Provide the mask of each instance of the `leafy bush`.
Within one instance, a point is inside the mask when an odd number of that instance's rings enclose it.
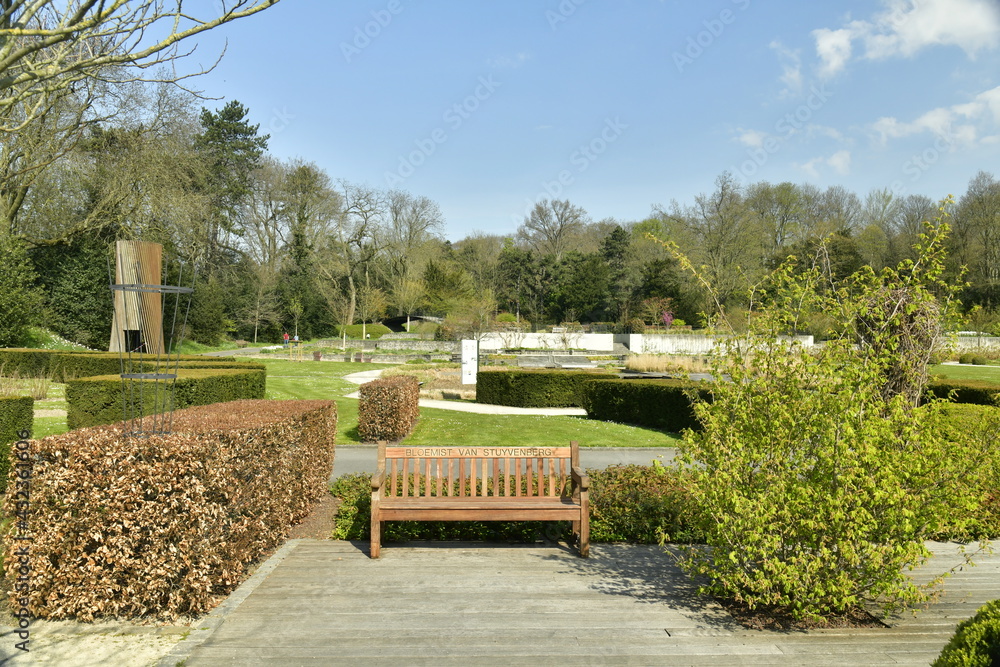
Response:
[[[398,375],[372,381],[361,385],[359,392],[358,417],[358,433],[363,442],[389,441],[397,441],[407,436],[412,430],[419,416],[419,384],[416,377],[409,375]]]
[[[710,400],[710,390],[702,383],[676,379],[652,380],[629,379],[625,380],[608,379],[586,382],[583,386],[583,405],[591,419],[639,425],[679,433],[687,429],[701,429],[692,406],[692,396],[697,396],[704,400]]]
[[[943,437],[943,403],[936,400],[916,409],[926,381],[926,366],[956,291],[943,277],[944,220],[923,233],[917,259],[877,273],[868,266],[832,287],[821,266],[805,270],[786,262],[760,287],[766,305],[747,316],[747,333],[731,337],[713,375],[731,380],[713,385],[713,400],[694,406],[704,430],[685,434],[681,460],[692,479],[692,494],[705,526],[707,547],[687,547],[682,563],[689,573],[711,580],[703,589],[754,608],[764,605],[800,618],[826,617],[858,608],[866,601],[878,601],[884,610],[926,601],[929,586],[919,586],[904,574],[929,556],[923,541],[947,526],[949,517],[967,517],[977,506],[976,488],[962,482],[973,474],[985,451]],[[842,332],[819,349],[805,349],[778,336],[798,330],[803,317],[812,312],[826,312],[842,326]]]
[[[966,352],[959,355],[959,362],[963,364],[980,365],[987,365],[988,361],[986,357],[980,354],[970,352]]]
[[[591,513],[591,539],[596,542],[656,543],[661,542],[703,542],[703,533],[696,525],[696,518],[688,488],[687,476],[681,471],[655,464],[651,466],[628,465],[612,466],[603,470],[589,468]]]
[[[383,541],[446,540],[481,541],[533,542],[543,535],[553,537],[566,537],[571,533],[567,522],[527,521],[522,522],[444,521],[424,522],[410,521],[392,521],[384,524],[382,537]],[[340,476],[330,487],[330,493],[341,500],[337,513],[332,539],[355,540],[370,540],[371,500],[371,476],[363,473]]]
[[[108,426],[77,430],[30,443],[32,501],[25,512],[32,539],[32,577],[27,606],[32,617],[50,619],[136,617],[172,618],[203,613],[239,584],[251,564],[284,539],[289,527],[307,514],[311,502],[323,495],[333,462],[337,407],[330,401],[242,401],[180,410],[173,415],[173,434],[124,439],[119,429]],[[4,567],[10,580],[16,579],[19,560],[12,555],[19,544],[12,540],[5,545]],[[17,509],[17,494],[8,492],[3,511],[11,517]]]
[[[576,371],[480,371],[477,375],[476,396],[479,403],[520,407],[579,407],[583,405],[583,386],[588,380],[607,379],[615,377],[607,374]]]
[[[1000,600],[995,600],[980,608],[975,615],[959,624],[955,633],[933,664],[933,667],[990,667],[1000,664]]]
[[[937,540],[953,540],[962,542],[1000,538],[1000,449],[995,444],[1000,441],[1000,407],[971,404],[949,404],[944,406],[941,427],[943,438],[979,455],[975,473],[954,481],[977,499],[977,503],[965,514],[949,516],[940,532],[932,537]]]

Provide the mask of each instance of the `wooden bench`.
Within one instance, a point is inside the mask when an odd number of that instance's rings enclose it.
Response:
[[[568,447],[521,447],[395,446],[379,445],[377,471],[372,480],[371,525],[371,558],[379,558],[384,521],[408,520],[425,521],[478,521],[571,520],[580,555],[587,558],[589,551],[589,479],[580,466],[578,444],[572,441]]]

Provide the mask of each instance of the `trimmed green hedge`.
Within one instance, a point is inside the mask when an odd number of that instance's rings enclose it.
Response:
[[[954,635],[933,664],[934,667],[989,667],[1000,664],[1000,600],[994,600],[980,608],[974,616],[959,624]]]
[[[0,370],[5,376],[34,377],[46,377],[58,382],[64,382],[68,379],[99,375],[119,374],[122,370],[118,352],[105,352],[0,348]],[[170,366],[179,361],[180,368],[265,368],[258,362],[208,357],[200,355],[183,355],[169,358]],[[132,355],[131,359],[134,369],[142,368],[142,373],[155,370],[157,359],[162,367],[168,362],[167,357],[152,355]]]
[[[51,369],[54,358],[59,355],[94,354],[88,351],[45,350],[41,349],[13,348],[0,348],[0,370],[5,376],[34,377],[51,377]]]
[[[959,516],[942,532],[933,536],[934,540],[968,542],[983,539],[995,539],[1000,537],[1000,450],[995,447],[1000,420],[1000,407],[974,404],[950,403],[943,408],[945,417],[940,426],[942,435],[952,442],[967,443],[978,451],[985,449],[990,453],[977,459],[979,476],[968,476],[954,482],[963,485],[973,484],[980,485],[981,500],[969,516]]]
[[[592,419],[630,424],[655,428],[678,434],[686,429],[699,430],[700,426],[694,414],[689,392],[693,390],[698,391],[702,399],[711,400],[708,384],[679,379],[617,379],[598,382],[589,382],[584,385],[584,407]]]
[[[244,399],[261,399],[265,397],[266,370],[262,368],[180,368],[174,389],[174,409]],[[71,429],[121,421],[123,416],[123,383],[119,375],[102,375],[75,379],[67,382],[66,396],[68,404],[67,425]],[[142,390],[142,385],[153,381],[132,381],[135,386],[132,390],[134,401],[143,400],[143,414],[152,414],[154,410],[154,393],[151,386],[148,390]]]
[[[24,431],[31,433],[33,426],[33,409],[34,399],[30,396],[5,396],[0,398],[0,494],[5,493],[10,465],[10,444],[20,439],[19,432]]]
[[[478,403],[522,407],[583,407],[583,385],[589,381],[615,379],[613,375],[576,371],[481,371],[477,374],[476,393]]]
[[[997,398],[1000,393],[1000,384],[979,380],[938,379],[928,383],[928,390],[935,396],[947,399],[952,391],[956,392],[952,400],[957,403],[961,403],[985,405],[998,405]]]
[[[70,379],[104,375],[118,375],[121,371],[121,361],[117,352],[113,353],[101,353],[58,355],[52,359],[49,369],[51,376],[55,381],[64,382]],[[157,370],[157,361],[160,369],[176,365],[180,368],[248,368],[261,369],[265,368],[263,364],[256,362],[209,358],[199,355],[184,355],[168,358],[164,356],[148,355],[132,355],[131,360],[132,372],[152,372]]]

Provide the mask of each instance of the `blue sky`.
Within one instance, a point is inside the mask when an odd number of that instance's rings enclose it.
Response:
[[[333,178],[380,187],[397,187],[438,201],[446,218],[445,236],[455,241],[476,232],[512,235],[533,203],[543,198],[570,199],[597,220],[610,217],[626,222],[647,218],[653,205],[691,204],[697,194],[712,192],[714,179],[726,169],[747,185],[758,180],[844,186],[863,196],[874,188],[890,188],[900,195],[960,196],[979,169],[1000,176],[1000,3],[995,0],[861,0],[824,3],[786,0],[510,0],[505,2],[417,0],[284,0],[263,13],[204,35],[189,66],[210,62],[228,40],[223,62],[197,84],[209,95],[242,102],[270,139],[271,154],[315,162]]]

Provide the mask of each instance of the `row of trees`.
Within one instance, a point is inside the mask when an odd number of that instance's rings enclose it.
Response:
[[[380,189],[336,178],[304,159],[280,160],[268,153],[268,137],[236,100],[212,111],[184,87],[176,69],[150,74],[184,56],[175,46],[198,31],[261,11],[274,2],[223,2],[221,15],[194,20],[178,6],[176,15],[156,3],[79,3],[75,13],[56,10],[50,2],[4,2],[0,32],[0,234],[5,240],[1,287],[18,298],[18,307],[72,339],[93,346],[106,345],[112,303],[107,292],[109,247],[117,237],[163,242],[174,280],[180,267],[199,267],[188,334],[210,344],[228,335],[258,342],[278,340],[283,329],[307,337],[332,334],[335,325],[420,313],[447,317],[456,328],[475,331],[488,325],[502,311],[534,326],[566,322],[611,322],[624,327],[681,320],[697,325],[721,306],[737,319],[748,289],[789,254],[811,256],[825,237],[830,270],[843,276],[866,264],[880,270],[910,256],[922,222],[935,212],[932,198],[877,190],[862,197],[843,188],[763,182],[744,187],[728,174],[719,175],[712,192],[683,205],[658,206],[642,221],[596,220],[568,200],[540,200],[512,235],[475,234],[451,243],[442,237],[443,217],[435,201],[404,191]],[[983,171],[954,205],[949,272],[956,282],[967,265],[969,286],[961,296],[982,326],[988,325],[1000,299],[1000,183]],[[720,295],[717,305],[651,236],[671,240],[703,270]],[[132,38],[174,18],[172,38],[142,50]]]
[[[23,240],[46,303],[45,319],[61,334],[92,346],[103,346],[110,319],[106,256],[114,238],[136,237],[163,243],[172,264],[199,267],[188,334],[211,344],[228,335],[256,342],[278,340],[283,329],[304,337],[332,335],[335,325],[422,313],[445,317],[466,333],[489,326],[499,311],[536,326],[562,322],[662,323],[662,316],[695,324],[720,307],[736,313],[746,306],[746,290],[788,255],[812,256],[825,238],[830,270],[842,278],[866,264],[880,270],[910,256],[923,222],[935,213],[936,205],[929,197],[876,190],[862,198],[842,188],[762,182],[742,187],[727,173],[717,178],[713,193],[698,196],[692,205],[657,206],[644,221],[592,220],[582,208],[562,199],[540,201],[511,236],[475,234],[453,243],[442,238],[443,216],[435,201],[400,190],[384,190],[332,178],[315,164],[298,159],[281,161],[267,153],[268,136],[248,120],[250,111],[235,100],[216,110],[195,110],[194,99],[176,90],[146,85],[127,99],[134,116],[96,124],[27,183],[7,181],[0,185],[9,237]],[[967,306],[980,305],[979,318],[986,321],[997,305],[1000,240],[1000,182],[982,171],[950,211],[954,219],[950,271],[957,282],[965,265],[970,284],[963,294]],[[704,291],[653,238],[671,240],[697,264],[718,291],[718,305]]]

